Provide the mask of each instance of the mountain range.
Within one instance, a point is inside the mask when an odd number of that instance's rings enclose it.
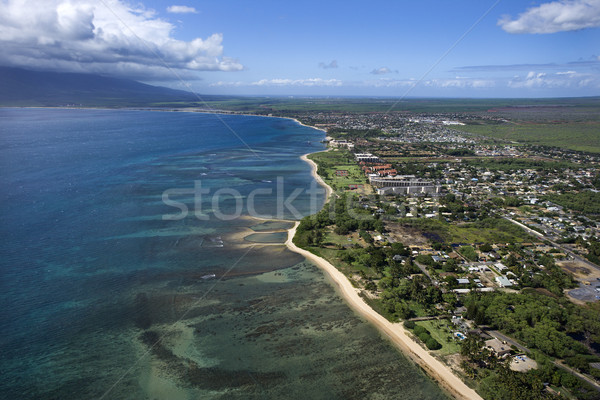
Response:
[[[141,83],[133,80],[91,74],[39,71],[10,67],[0,67],[0,106],[46,106],[50,107],[63,106],[105,107],[126,106],[159,106],[165,103],[189,103],[202,101],[194,93]]]

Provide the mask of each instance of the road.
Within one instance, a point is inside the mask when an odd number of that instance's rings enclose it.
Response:
[[[413,261],[413,263],[429,278],[433,283],[433,280],[428,270],[427,271],[427,267],[416,261]]]
[[[529,353],[530,351],[529,349],[515,341],[515,340],[497,331],[487,331],[487,333],[499,340],[507,343],[510,345],[514,346],[520,350],[522,352]]]

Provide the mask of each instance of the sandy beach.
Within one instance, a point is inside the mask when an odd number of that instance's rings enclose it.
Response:
[[[318,167],[316,163],[308,158],[307,156],[313,153],[309,153],[299,157],[304,161],[308,163],[311,167],[311,173],[314,178],[319,184],[325,188],[326,192],[325,196],[326,198],[325,203],[329,202],[330,196],[334,193],[331,187],[325,183],[323,179],[317,174]],[[325,150],[328,151],[330,150]]]
[[[286,245],[290,250],[300,254],[314,263],[320,268],[326,272],[336,285],[340,293],[353,310],[376,326],[378,330],[384,334],[399,348],[415,362],[432,378],[451,395],[458,399],[482,399],[474,390],[470,388],[445,365],[434,357],[407,334],[401,323],[392,323],[376,312],[359,296],[359,292],[341,272],[326,260],[296,246],[292,240],[295,235],[299,222],[296,222],[293,228],[289,230]],[[302,159],[311,165],[314,179],[327,190],[327,202],[333,191],[317,173],[317,165],[304,154]]]

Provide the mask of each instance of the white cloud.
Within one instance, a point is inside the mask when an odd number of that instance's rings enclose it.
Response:
[[[574,71],[559,72],[551,74],[540,72],[531,71],[524,77],[518,75],[509,80],[508,86],[512,88],[541,89],[564,88],[600,88],[600,80],[598,76]]]
[[[297,87],[309,87],[342,86],[343,82],[337,79],[308,78],[306,79],[289,79],[275,78],[273,79],[264,79],[257,81],[247,83],[236,81],[238,82],[231,82],[221,81],[211,84],[212,87],[231,87],[254,86],[271,86],[280,87],[284,86]]]
[[[256,86],[340,86],[343,84],[341,80],[335,79],[328,79],[316,78],[298,79],[294,80],[290,79],[279,79],[264,79],[256,82],[252,82],[251,85]]]
[[[527,33],[533,33],[542,34],[576,30],[600,26],[600,0],[559,0],[533,7],[522,13],[514,20],[509,16],[505,16],[497,22],[506,32],[518,34]]]
[[[388,88],[431,87],[429,88],[473,88],[477,89],[482,88],[491,88],[496,86],[496,82],[492,80],[475,78],[461,77],[457,77],[454,79],[435,79],[420,81],[416,79],[396,79],[382,78],[374,80],[368,80],[360,82],[353,82],[352,85],[363,87]]]
[[[371,71],[371,74],[380,75],[391,73],[393,72],[398,73],[398,71],[397,70],[393,71],[387,67],[381,67]]]
[[[186,6],[182,5],[175,5],[167,7],[167,12],[172,13],[177,13],[182,14],[191,13],[195,14],[199,12],[193,7]]]
[[[432,87],[443,88],[472,88],[476,89],[496,87],[495,81],[491,80],[473,78],[461,77],[457,77],[454,79],[435,79],[424,81],[423,85]]]
[[[154,11],[139,7],[134,8],[119,0],[105,0],[101,2],[90,0],[5,0],[0,2],[0,64],[6,65],[59,70],[112,74],[140,79],[176,79],[170,69],[187,78],[194,76],[191,71],[235,71],[243,69],[242,65],[234,59],[223,56],[222,34],[216,33],[204,39],[199,38],[189,41],[181,41],[172,37],[174,26],[156,16]]]

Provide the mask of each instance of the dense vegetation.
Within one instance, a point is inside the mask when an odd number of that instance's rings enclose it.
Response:
[[[598,217],[600,214],[600,193],[588,190],[575,193],[551,194],[544,197],[545,200],[549,200],[566,208],[575,211],[580,212],[585,215]]]
[[[422,326],[418,325],[411,321],[405,321],[404,326],[409,329],[426,345],[429,350],[438,350],[443,346],[433,338],[428,330]]]
[[[345,234],[359,230],[363,231],[368,230],[382,232],[384,231],[384,225],[382,221],[360,207],[352,201],[351,194],[345,194],[331,202],[317,214],[303,218],[298,226],[296,235],[294,238],[294,243],[301,247],[314,246],[318,246],[322,244],[324,237],[325,228],[335,225],[334,231],[338,234]]]
[[[461,355],[465,358],[460,365],[470,378],[477,380],[479,392],[485,399],[494,400],[500,400],[513,399],[517,400],[558,399],[565,399],[557,393],[564,392],[564,388],[568,389],[571,394],[579,399],[591,400],[598,398],[598,393],[594,388],[553,364],[550,359],[538,353],[536,355],[537,368],[524,373],[511,370],[508,364],[509,359],[498,358],[493,352],[484,347],[483,341],[479,336],[469,334],[461,346]],[[559,390],[551,392],[544,389],[547,384]]]
[[[546,296],[533,291],[527,291],[522,293],[506,293],[502,292],[484,293],[472,293],[467,296],[464,301],[467,308],[466,318],[472,319],[478,324],[489,325],[506,333],[521,341],[529,348],[539,350],[550,356],[564,359],[574,367],[589,372],[589,365],[581,365],[577,360],[577,355],[583,355],[600,350],[600,321],[597,316],[600,309],[598,304],[585,307],[576,306],[563,297]]]

